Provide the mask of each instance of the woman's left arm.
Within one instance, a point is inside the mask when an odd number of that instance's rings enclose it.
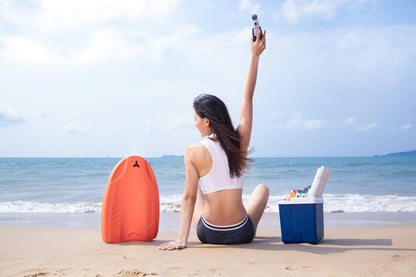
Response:
[[[184,158],[185,162],[186,177],[184,193],[183,198],[181,204],[181,219],[180,230],[178,238],[176,241],[165,243],[159,246],[159,250],[171,250],[182,249],[186,247],[189,235],[192,218],[196,200],[198,186],[198,182],[199,178],[198,172],[192,161],[195,153],[191,146],[186,149]]]

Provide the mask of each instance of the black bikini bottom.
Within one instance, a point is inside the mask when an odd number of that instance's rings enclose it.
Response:
[[[238,244],[249,243],[253,240],[255,235],[254,226],[248,214],[244,220],[239,223],[233,225],[225,226],[219,226],[208,223],[202,215],[197,225],[197,235],[199,239],[202,243],[217,244]]]

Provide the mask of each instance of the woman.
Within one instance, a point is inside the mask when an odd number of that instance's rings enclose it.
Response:
[[[158,249],[165,250],[181,249],[186,247],[192,220],[194,222],[198,237],[203,243],[222,244],[230,244],[247,243],[253,240],[259,222],[268,201],[269,189],[264,185],[258,185],[244,206],[242,199],[243,175],[248,163],[247,152],[251,136],[253,112],[253,97],[257,76],[259,58],[265,47],[266,31],[261,38],[255,41],[251,40],[251,58],[242,101],[240,120],[238,127],[234,130],[227,108],[221,100],[211,95],[201,95],[195,98],[193,106],[195,111],[195,125],[200,132],[202,137],[208,137],[201,142],[190,146],[186,150],[184,155],[186,175],[185,187],[181,207],[181,222],[178,240],[162,244]],[[257,38],[261,37],[259,31]]]

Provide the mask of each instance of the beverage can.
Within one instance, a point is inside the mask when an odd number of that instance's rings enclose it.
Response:
[[[260,31],[260,39],[262,35],[262,31],[260,25],[258,21],[257,16],[258,15],[254,14],[252,16],[253,25],[252,30],[252,35],[254,39],[255,42],[256,40],[256,39],[259,29]]]

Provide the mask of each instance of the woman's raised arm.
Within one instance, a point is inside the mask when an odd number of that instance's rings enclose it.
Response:
[[[249,145],[251,135],[253,115],[253,98],[257,77],[259,58],[262,53],[266,47],[266,29],[261,37],[260,30],[257,36],[256,42],[252,37],[251,42],[251,55],[248,73],[246,80],[245,85],[242,101],[240,120],[237,130],[241,138],[241,149],[246,151]]]

